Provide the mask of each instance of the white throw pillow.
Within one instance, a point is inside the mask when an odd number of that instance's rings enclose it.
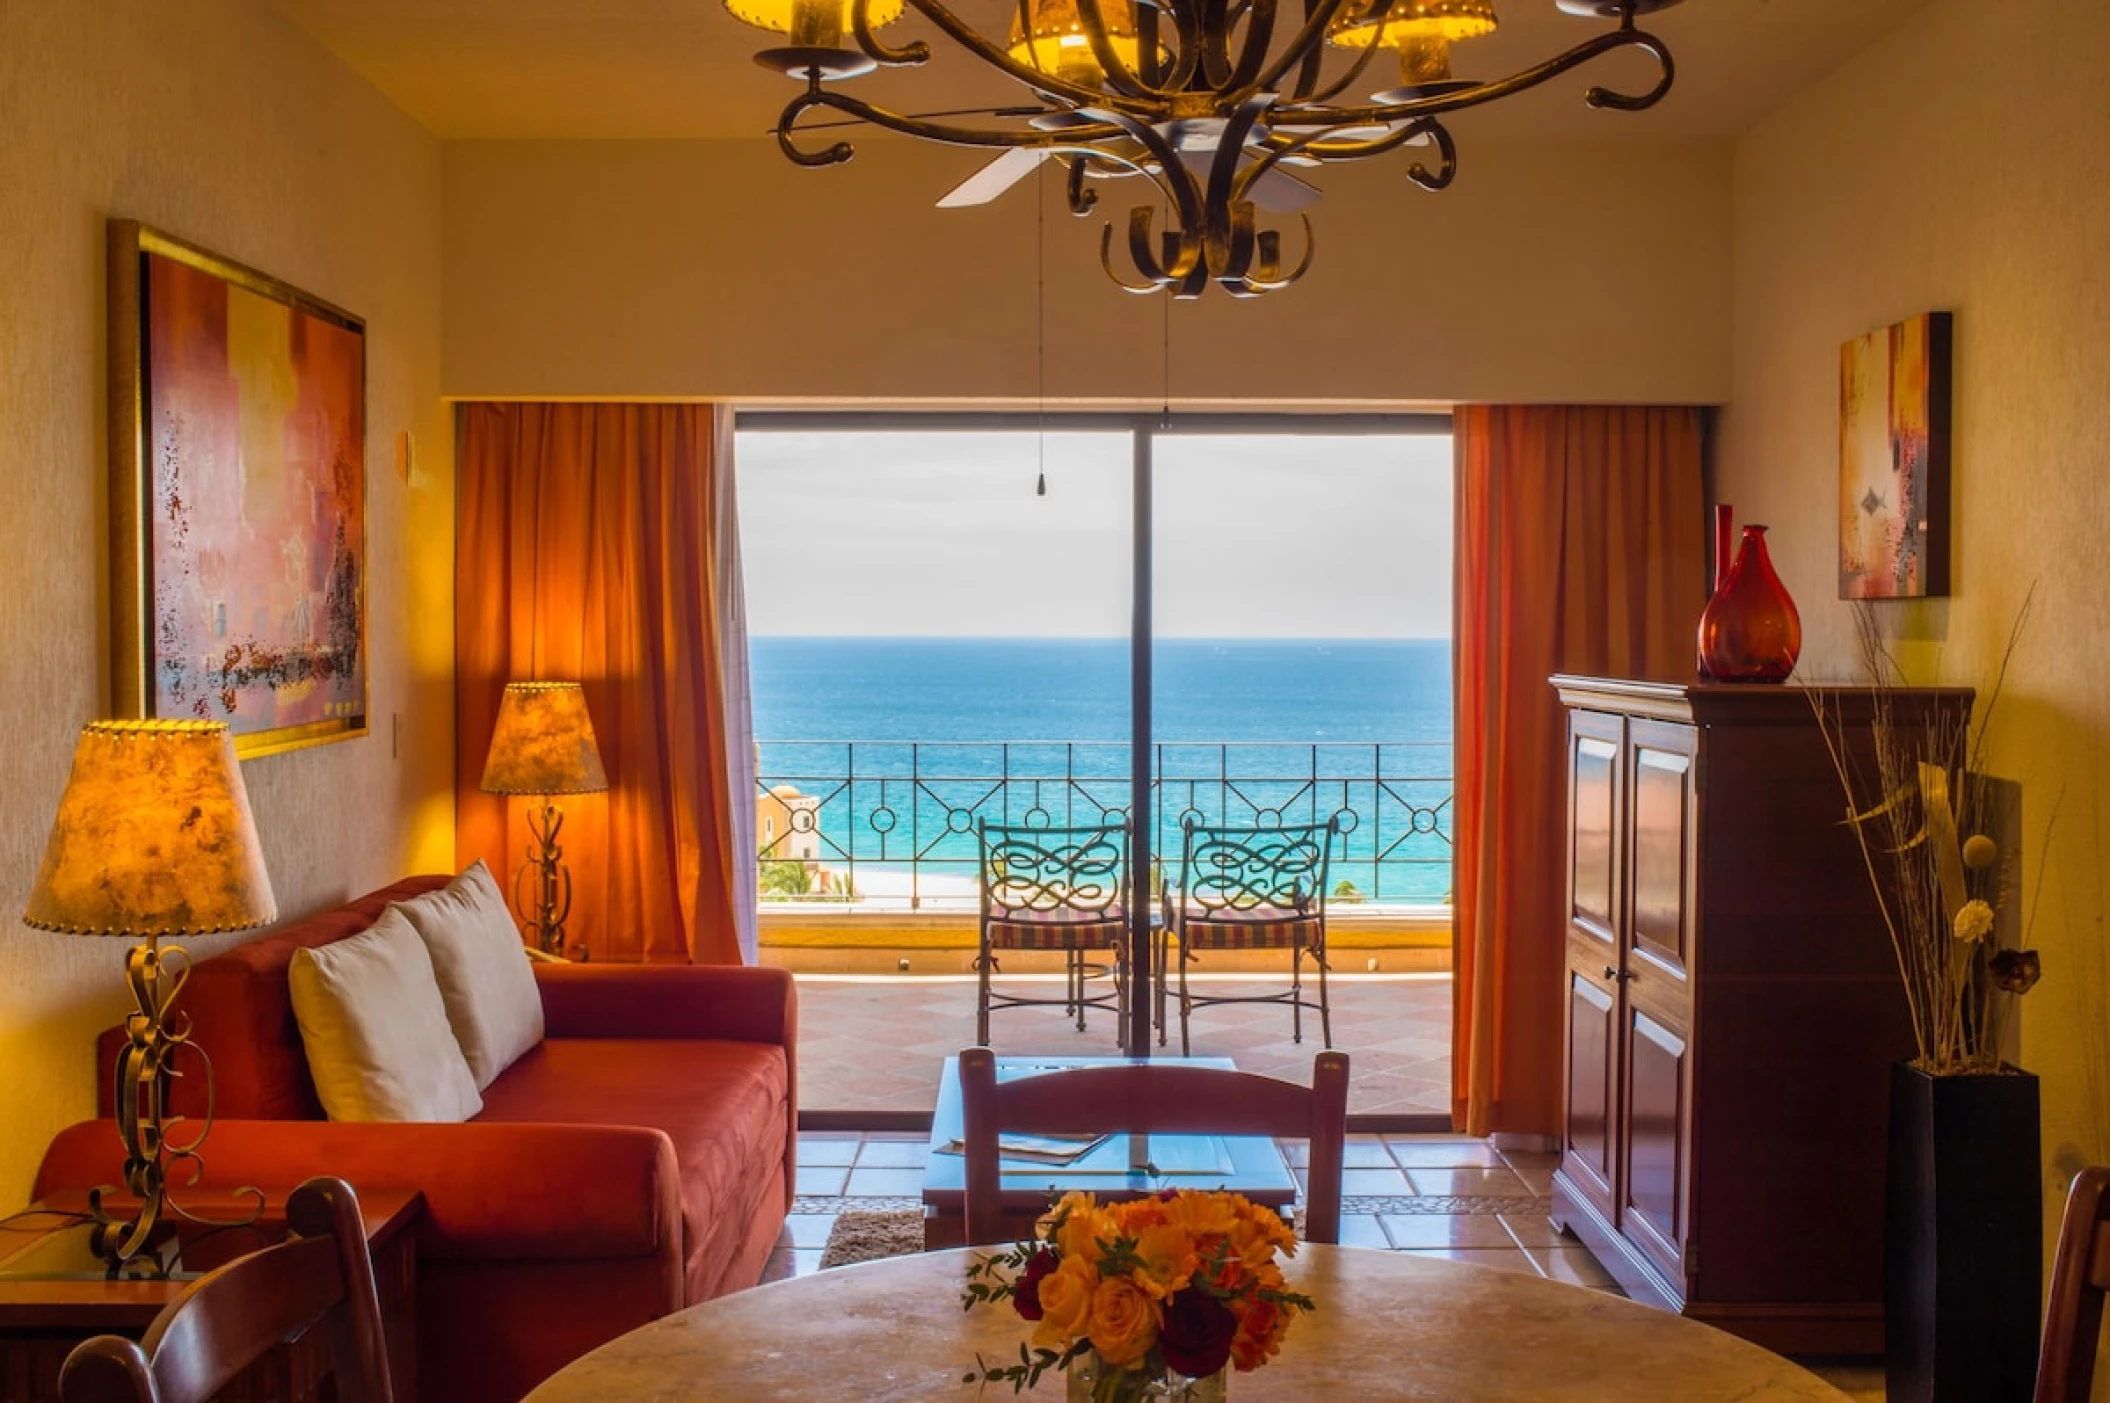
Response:
[[[365,932],[318,948],[296,950],[288,970],[291,999],[320,1101],[331,1121],[461,1122],[483,1109],[479,1090],[450,1029],[425,943],[404,917],[391,907]]]
[[[510,1065],[544,1038],[544,1017],[540,993],[528,957],[504,899],[486,865],[479,859],[447,886],[396,905],[425,943],[453,1033],[481,1091],[486,1088]]]

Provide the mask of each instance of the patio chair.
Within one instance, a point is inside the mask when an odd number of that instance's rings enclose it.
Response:
[[[61,1369],[57,1390],[64,1403],[201,1403],[217,1395],[271,1348],[319,1325],[326,1329],[335,1372],[324,1380],[340,1403],[387,1403],[393,1397],[385,1338],[365,1229],[354,1191],[342,1179],[317,1178],[300,1185],[287,1200],[286,1219],[294,1235],[285,1241],[239,1258],[195,1280],[157,1315],[141,1342],[108,1334],[91,1338],[72,1350]]]
[[[1325,906],[1329,860],[1339,823],[1331,816],[1324,823],[1261,828],[1207,826],[1190,815],[1183,820],[1182,861],[1165,886],[1158,969],[1168,969],[1176,948],[1181,1055],[1190,1053],[1190,1015],[1194,1008],[1233,1003],[1281,1003],[1292,1008],[1293,1041],[1302,1043],[1302,1014],[1307,1007],[1319,1013],[1324,1047],[1332,1048],[1327,982]],[[1274,993],[1195,995],[1189,987],[1188,967],[1206,951],[1281,949],[1291,952],[1290,988]],[[1308,955],[1317,969],[1317,1000],[1306,998],[1302,965]]]
[[[1339,1238],[1349,1067],[1347,1054],[1326,1052],[1315,1057],[1311,1087],[1243,1072],[1160,1061],[1079,1068],[997,1081],[994,1055],[985,1047],[959,1054],[965,1169],[964,1213],[968,1245],[986,1245],[1004,1239],[999,1132],[1051,1135],[1110,1133],[1177,1135],[1247,1135],[1309,1140],[1308,1177],[1300,1233],[1308,1242],[1337,1243]]]
[[[977,827],[980,844],[980,924],[976,966],[979,977],[977,1044],[989,1046],[991,1009],[1032,1006],[1061,1006],[1074,1017],[1077,1030],[1085,1030],[1087,1008],[1114,1009],[1117,1041],[1126,1027],[1128,918],[1126,902],[1129,845],[1126,824],[1118,821],[1093,827],[1057,828],[997,825],[982,821]],[[992,992],[991,975],[999,970],[998,951],[1062,951],[1066,982],[1062,998],[1051,998]],[[1110,978],[1110,991],[1087,995],[1088,979]]]

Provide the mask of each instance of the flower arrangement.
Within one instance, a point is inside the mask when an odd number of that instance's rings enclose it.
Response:
[[[1856,835],[1897,957],[1917,1041],[1916,1067],[1933,1076],[2000,1073],[2007,996],[2026,994],[2042,974],[2037,951],[2010,947],[2003,939],[2001,915],[2014,902],[2018,860],[1991,833],[2000,830],[2001,784],[1986,777],[1986,730],[2030,607],[2026,600],[1977,719],[1948,712],[1906,718],[1885,689],[1903,682],[1902,671],[1886,647],[1875,614],[1864,606],[1855,613],[1861,654],[1871,685],[1871,756],[1861,757],[1849,742],[1839,715],[1814,691],[1813,703],[1847,802],[1847,822]]]
[[[1068,1192],[1041,1218],[1032,1239],[979,1259],[969,1270],[965,1307],[1007,1300],[1034,1329],[1016,1364],[992,1366],[979,1359],[967,1382],[1010,1383],[1014,1392],[1035,1385],[1048,1370],[1075,1370],[1074,1383],[1089,1371],[1091,1403],[1132,1403],[1157,1395],[1168,1376],[1207,1379],[1230,1365],[1243,1372],[1258,1368],[1276,1354],[1295,1314],[1315,1308],[1310,1298],[1288,1289],[1277,1258],[1294,1255],[1297,1239],[1278,1213],[1230,1192],[1169,1190],[1137,1200],[1102,1205],[1090,1192]]]

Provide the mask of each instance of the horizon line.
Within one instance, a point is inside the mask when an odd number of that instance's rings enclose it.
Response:
[[[1131,634],[1013,634],[767,633],[750,631],[748,639],[775,641],[857,642],[866,641],[1017,643],[1052,642],[1084,642],[1131,643]],[[1263,635],[1152,634],[1155,642],[1251,643],[1378,643],[1415,642],[1451,643],[1450,635]]]

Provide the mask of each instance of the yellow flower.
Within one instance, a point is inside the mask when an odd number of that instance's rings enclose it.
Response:
[[[1182,1191],[1163,1203],[1167,1222],[1185,1229],[1194,1238],[1228,1234],[1234,1218],[1230,1194]]]
[[[1059,1348],[1086,1332],[1092,1320],[1095,1296],[1101,1283],[1097,1269],[1088,1258],[1067,1255],[1056,1270],[1040,1280],[1039,1301],[1043,1314],[1033,1333],[1033,1342],[1038,1346]]]
[[[1099,1243],[1112,1241],[1120,1235],[1119,1225],[1110,1211],[1090,1202],[1088,1198],[1085,1202],[1071,1207],[1067,1218],[1053,1239],[1056,1247],[1065,1259],[1077,1258],[1096,1264],[1104,1254]]]
[[[1114,1367],[1126,1367],[1142,1359],[1155,1342],[1162,1314],[1160,1304],[1127,1277],[1103,1279],[1092,1296],[1088,1337],[1103,1360]]]
[[[1237,1215],[1228,1234],[1233,1253],[1250,1266],[1257,1267],[1271,1261],[1278,1250],[1287,1256],[1295,1252],[1295,1237],[1278,1214],[1270,1210],[1261,1209]]]
[[[1184,1288],[1201,1263],[1193,1237],[1183,1228],[1168,1224],[1141,1228],[1135,1235],[1135,1252],[1142,1265],[1141,1271],[1133,1274],[1138,1285],[1160,1300]]]

